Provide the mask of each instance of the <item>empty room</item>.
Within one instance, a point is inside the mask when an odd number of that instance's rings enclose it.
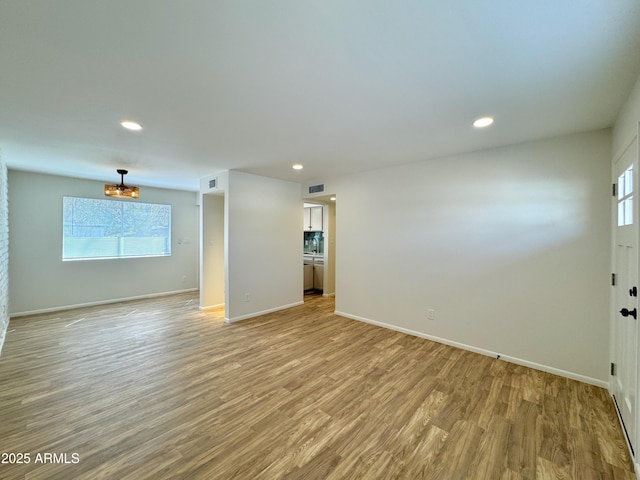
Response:
[[[0,3],[0,467],[1,479],[438,479],[443,480],[640,479],[639,338],[638,325],[639,243],[640,5],[637,0],[568,2],[455,1],[147,1],[7,0]]]

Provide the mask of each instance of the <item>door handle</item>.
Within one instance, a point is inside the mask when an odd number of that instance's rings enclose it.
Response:
[[[628,310],[627,308],[623,308],[620,310],[620,314],[624,317],[632,316],[635,319],[637,319],[637,313],[636,308],[631,309],[633,310]]]
[[[637,288],[638,287],[634,286],[629,290],[629,295],[633,297],[637,297]]]

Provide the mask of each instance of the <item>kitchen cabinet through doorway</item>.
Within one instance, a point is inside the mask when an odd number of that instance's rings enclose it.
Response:
[[[313,207],[304,207],[303,222],[303,231],[323,231],[323,206],[315,206]]]

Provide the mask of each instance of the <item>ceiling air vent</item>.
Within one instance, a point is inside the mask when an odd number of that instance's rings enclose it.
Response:
[[[309,186],[309,194],[316,193],[320,193],[324,191],[324,184],[319,184],[321,185],[317,185]]]
[[[209,180],[209,188],[212,189],[216,188],[216,178]]]

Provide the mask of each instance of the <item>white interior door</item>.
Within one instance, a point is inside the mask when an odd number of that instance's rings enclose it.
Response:
[[[632,451],[636,449],[638,428],[637,401],[638,373],[638,299],[637,295],[638,281],[638,238],[639,234],[638,215],[638,147],[636,138],[614,164],[614,176],[616,184],[614,223],[614,256],[616,280],[614,290],[613,351],[614,373],[612,385],[613,394],[621,416]]]

